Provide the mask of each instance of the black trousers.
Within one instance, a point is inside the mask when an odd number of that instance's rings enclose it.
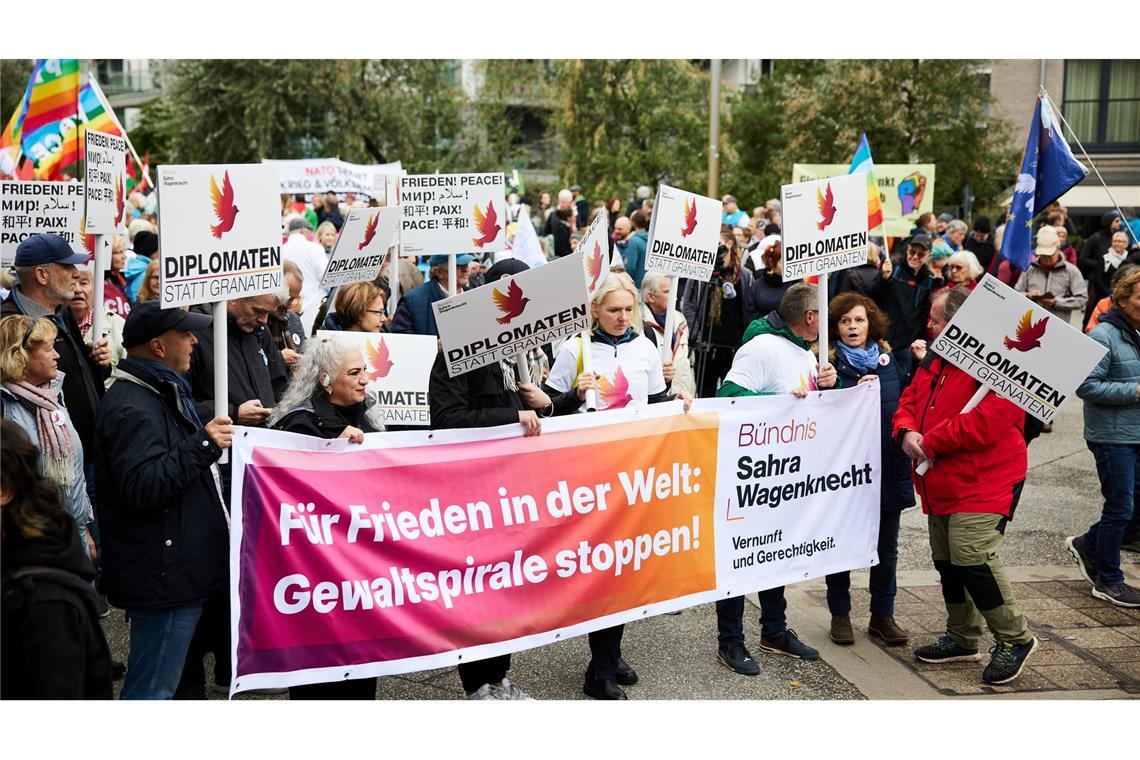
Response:
[[[295,686],[289,688],[289,700],[372,700],[376,699],[377,677]]]
[[[510,666],[510,654],[486,658],[472,662],[458,664],[457,668],[462,685],[466,693],[470,694],[476,691],[485,684],[498,683],[506,676]]]
[[[591,653],[591,660],[587,668],[586,677],[601,680],[614,680],[621,655],[621,642],[624,630],[624,624],[592,632],[588,635],[589,645]]]

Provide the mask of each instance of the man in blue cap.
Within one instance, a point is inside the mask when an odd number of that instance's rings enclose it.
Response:
[[[429,258],[429,279],[421,286],[405,294],[399,302],[391,326],[391,332],[398,333],[440,336],[431,304],[451,296],[451,284],[449,278],[448,255],[434,255]],[[469,275],[468,266],[474,258],[468,254],[457,254],[456,259],[456,278],[455,289],[456,293],[465,290],[469,283]]]
[[[92,348],[84,344],[81,332],[68,306],[78,290],[79,273],[75,265],[87,262],[87,255],[74,253],[68,243],[59,235],[38,233],[27,236],[17,247],[14,264],[19,282],[0,305],[0,317],[20,314],[35,318],[48,317],[59,330],[54,346],[59,356],[59,370],[64,373],[63,390],[69,413],[82,443],[85,464],[90,465],[96,415],[104,387],[103,383],[111,364],[111,352],[106,339],[100,339]]]

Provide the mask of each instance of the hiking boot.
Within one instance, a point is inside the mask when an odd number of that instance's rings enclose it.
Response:
[[[532,699],[528,694],[520,689],[507,678],[505,676],[499,686],[490,685],[491,691],[495,694],[495,698],[501,700],[514,700],[519,701]]]
[[[1109,602],[1117,606],[1129,608],[1135,608],[1140,607],[1140,592],[1123,582],[1117,584],[1107,585],[1099,582],[1095,584],[1092,593],[1093,597]]]
[[[833,614],[831,618],[831,622],[829,634],[830,639],[835,643],[841,645],[850,645],[855,643],[853,629],[848,614]]]
[[[908,633],[897,624],[893,616],[877,616],[871,615],[868,630],[869,635],[880,637],[887,645],[905,645],[909,639]]]
[[[639,678],[636,672],[624,659],[619,657],[618,664],[615,673],[615,679],[616,683],[622,686],[629,686],[634,685],[638,682]]]
[[[960,646],[949,636],[943,635],[933,644],[921,647],[915,650],[914,655],[918,660],[929,663],[937,663],[961,661],[978,661],[982,658],[977,649],[968,649]]]
[[[718,649],[717,659],[722,665],[739,674],[749,676],[757,676],[760,672],[759,666],[742,643],[734,643]]]
[[[1094,556],[1087,549],[1085,545],[1083,536],[1069,536],[1065,542],[1067,547],[1074,558],[1083,577],[1091,584],[1096,584],[1096,568]]]
[[[991,649],[991,659],[983,672],[982,679],[985,683],[995,685],[1009,683],[1019,676],[1029,655],[1034,651],[1038,643],[1036,638],[1031,638],[1029,642],[1018,645],[1005,642],[999,643]]]
[[[784,655],[805,660],[814,660],[819,658],[819,651],[802,643],[795,632],[789,628],[784,631],[779,637],[769,639],[762,636],[760,642],[761,650],[771,653]]]

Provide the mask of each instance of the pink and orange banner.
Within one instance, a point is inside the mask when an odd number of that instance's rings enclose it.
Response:
[[[756,409],[772,409],[768,421],[794,428],[804,413],[822,402],[786,398],[701,401],[686,415],[674,404],[543,421],[543,435],[525,439],[516,425],[490,429],[374,434],[361,445],[247,428],[235,437],[231,537],[233,691],[411,672],[517,651],[626,622],[802,577],[806,548],[828,553],[808,566],[823,573],[870,564],[874,554],[878,496],[871,477],[878,468],[878,440],[850,433],[851,419],[837,419],[832,441],[800,438],[788,443],[824,467],[866,468],[866,477],[850,483],[856,498],[841,510],[822,484],[806,489],[767,478],[776,490],[789,489],[782,510],[752,481],[766,475],[736,455],[755,448]],[[755,567],[753,537],[787,524],[787,557]],[[830,401],[856,413],[877,412],[877,397],[862,391],[855,406],[838,390]],[[804,481],[798,462],[786,468],[789,479]]]

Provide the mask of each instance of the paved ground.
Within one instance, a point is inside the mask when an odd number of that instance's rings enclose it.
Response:
[[[631,699],[802,700],[940,698],[1137,698],[1140,694],[1140,615],[1091,598],[1063,544],[1065,537],[1085,529],[1098,518],[1101,503],[1095,469],[1081,434],[1081,402],[1076,398],[1063,409],[1052,434],[1042,436],[1030,446],[1030,469],[1024,495],[1001,552],[1041,648],[1033,657],[1031,671],[1010,686],[993,688],[980,684],[981,665],[927,666],[913,662],[909,647],[887,648],[871,641],[860,631],[855,646],[839,647],[827,640],[828,614],[824,600],[822,579],[788,588],[789,621],[804,640],[821,650],[822,661],[803,662],[758,652],[757,610],[748,608],[745,634],[762,668],[760,677],[741,677],[718,665],[715,658],[715,616],[711,604],[626,626],[623,654],[641,675],[641,683],[627,689]],[[944,622],[936,576],[930,564],[924,516],[916,509],[904,514],[900,534],[899,615],[918,646],[934,638]],[[583,699],[581,679],[588,652],[584,637],[514,655],[511,677],[537,699]],[[456,699],[462,696],[458,678],[452,668],[378,679],[379,699]],[[103,621],[116,658],[126,660],[126,627],[118,611]],[[1125,570],[1133,585],[1140,585],[1140,555],[1124,554]],[[866,591],[856,593],[854,623],[866,627],[857,610],[867,602]],[[854,573],[853,589],[866,588],[865,573]],[[285,699],[241,694],[238,699]]]

